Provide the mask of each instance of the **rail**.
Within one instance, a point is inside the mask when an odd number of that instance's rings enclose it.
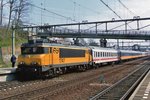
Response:
[[[128,98],[130,95],[135,89],[140,82],[149,70],[150,68],[148,65],[150,63],[146,62],[147,63],[143,65],[139,68],[133,72],[129,74],[129,75],[125,77],[121,80],[116,83],[112,86],[99,93],[88,100],[105,100],[110,98],[113,99],[119,99],[123,100]]]

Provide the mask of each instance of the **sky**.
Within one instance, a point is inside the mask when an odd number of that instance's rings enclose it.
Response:
[[[81,22],[87,20],[88,22],[97,21],[111,20],[112,18],[119,19],[113,12],[109,9],[99,0],[32,0],[32,3],[42,8],[44,8],[49,11],[51,11],[64,16],[72,19],[78,21],[76,22]],[[135,16],[146,17],[150,17],[150,10],[149,3],[150,5],[150,0],[102,0],[112,9],[123,19],[133,18]],[[50,24],[55,24],[70,23],[74,23],[74,21],[69,20],[65,18],[61,17],[46,11],[33,7],[31,9],[31,13],[29,22],[41,25],[45,24],[43,23]],[[149,24],[150,22],[147,21],[143,22],[145,21],[139,23],[142,26]],[[126,8],[118,1],[120,1],[128,8]],[[130,26],[134,27],[136,25],[134,24],[130,24]],[[134,41],[132,40],[128,40],[132,42]],[[115,41],[116,43],[116,40],[112,40]],[[141,42],[142,44],[144,43],[142,42]]]
[[[114,13],[110,10],[99,0],[31,0],[31,3],[42,8],[45,8],[47,11],[42,10],[34,7],[32,5],[30,12],[31,13],[29,17],[30,18],[29,21],[30,22],[37,24],[45,24],[43,23],[53,24],[70,23],[74,21],[72,21],[67,19],[56,15],[49,12],[48,11],[50,11],[51,11],[64,16],[67,17],[71,18],[72,20],[76,20],[77,22],[81,22],[85,20],[92,21],[96,21],[111,20],[112,18],[119,19]],[[106,4],[112,8],[122,19],[133,18],[133,16],[148,17],[150,16],[150,10],[149,3],[150,5],[150,0],[120,0],[129,10],[128,10],[121,5],[121,3],[119,3],[119,0],[107,0],[103,0]]]
[[[101,2],[101,0],[30,0],[31,2],[34,6],[31,6],[29,10],[29,13],[25,21],[29,23],[30,25],[31,23],[34,25],[42,25],[47,24],[51,25],[58,24],[63,24],[79,22],[86,21],[90,22],[95,21],[99,21],[112,20],[112,18],[117,19],[115,20],[119,19],[112,11]],[[150,9],[149,4],[150,6],[150,0],[107,0],[103,0],[109,7],[123,19],[133,18],[135,16],[140,16],[141,18],[146,17],[150,17]],[[144,26],[148,24],[150,24],[150,21],[142,21],[144,22],[140,22],[140,27]],[[118,1],[120,1],[128,8],[126,9],[122,4]],[[135,26],[134,22],[133,24],[131,24],[129,25],[133,27]],[[114,25],[110,25],[109,28],[114,27]],[[7,14],[8,13],[4,14],[7,15]],[[149,28],[150,27],[146,28],[149,29]],[[38,9],[41,8],[43,9]],[[41,10],[44,9],[46,10]],[[129,40],[132,41],[134,40]]]

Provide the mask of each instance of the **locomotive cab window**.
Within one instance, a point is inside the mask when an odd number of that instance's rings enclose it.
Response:
[[[45,47],[21,47],[21,54],[45,54],[49,53],[49,48]],[[50,51],[51,51],[51,50],[50,49]]]

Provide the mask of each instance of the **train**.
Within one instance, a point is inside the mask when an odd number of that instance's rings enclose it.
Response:
[[[21,45],[21,53],[18,57],[18,63],[16,71],[19,78],[36,77],[40,78],[51,77],[56,75],[65,73],[69,71],[85,71],[86,69],[95,68],[99,67],[100,66],[105,63],[111,64],[116,63],[127,60],[139,58],[143,57],[148,56],[146,52],[135,51],[127,50],[118,50],[110,48],[106,48],[90,46],[85,47],[77,46],[73,46],[67,45],[69,46],[59,44],[45,43],[25,43]]]

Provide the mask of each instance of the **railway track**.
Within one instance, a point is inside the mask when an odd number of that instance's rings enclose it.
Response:
[[[83,80],[81,81],[80,81],[80,85],[81,83],[83,84],[87,83],[89,81],[96,80],[92,78],[94,77],[91,76],[90,80],[89,77],[82,77],[82,78],[69,81],[58,84],[56,84],[49,86],[44,87],[44,85],[42,88],[38,89],[32,89],[32,91],[30,91],[23,93],[16,94],[9,96],[5,97],[7,98],[1,98],[4,99],[18,99],[27,98],[38,99],[36,98],[40,99],[48,95],[52,95],[57,93],[68,88],[70,88],[74,86],[79,84],[79,79],[80,80]],[[94,74],[93,76],[97,76],[97,73],[96,75]],[[121,70],[120,68],[119,72]],[[33,98],[31,97],[34,96]],[[105,74],[105,71],[104,72]],[[37,95],[38,94],[40,95]]]
[[[0,91],[5,91],[11,89],[11,88],[24,87],[24,86],[28,86],[28,85],[33,84],[35,85],[35,84],[38,84],[43,82],[46,82],[42,80],[34,80],[34,81],[30,81],[29,82],[27,81],[28,82],[10,81],[10,82],[0,82]],[[132,63],[133,61],[130,62],[126,64],[129,64]],[[3,76],[3,74],[0,74],[0,76]],[[6,75],[6,74],[5,74]],[[47,82],[47,81],[46,81]]]
[[[91,83],[92,82],[98,78],[99,77],[99,73],[97,73],[95,74],[91,76],[92,75],[87,75],[84,77],[79,78],[64,82],[60,82],[51,84],[51,80],[47,80],[43,82],[42,80],[38,80],[37,79],[37,84],[35,84],[36,82],[32,81],[34,82],[19,83],[15,82],[16,86],[15,85],[11,88],[17,87],[15,88],[20,88],[19,91],[20,92],[16,91],[12,93],[10,94],[9,95],[9,90],[8,90],[10,87],[4,90],[8,93],[7,94],[0,98],[1,99],[21,99],[25,98],[38,99],[42,99],[48,96],[56,94],[71,88],[76,88],[77,86],[82,84],[82,85]],[[118,66],[121,67],[117,70],[112,70],[115,68],[111,67],[109,70],[109,75],[110,74],[118,72],[124,69],[125,68]],[[27,91],[23,91],[23,92],[21,91],[25,88],[29,86],[31,86],[31,89]],[[134,62],[132,61],[130,61],[132,62],[126,64],[127,65],[132,65],[130,64]],[[102,72],[104,73],[108,72],[108,70],[106,70],[104,71]],[[46,85],[41,85],[45,83],[46,83]],[[37,88],[35,88],[35,85],[36,85]],[[135,60],[138,61],[140,60]],[[84,81],[81,81],[82,80]],[[48,85],[49,84],[51,85]]]
[[[133,92],[135,88],[140,82],[149,70],[150,68],[150,62],[147,62],[147,63],[143,65],[139,68],[124,78],[116,83],[112,86],[99,93],[93,97],[88,100],[127,100],[132,92]]]

